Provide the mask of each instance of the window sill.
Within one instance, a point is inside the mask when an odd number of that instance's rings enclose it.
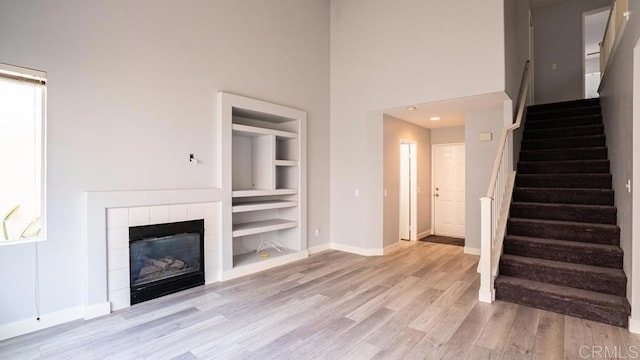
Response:
[[[35,243],[46,241],[46,239],[44,238],[32,238],[34,239],[29,239],[9,240],[0,240],[0,247],[5,246],[6,246]]]

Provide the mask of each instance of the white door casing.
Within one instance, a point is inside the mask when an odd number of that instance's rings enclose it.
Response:
[[[464,153],[465,149],[464,144],[441,144],[433,146],[434,166],[433,178],[434,220],[434,234],[439,235],[463,238],[465,233],[465,158]]]

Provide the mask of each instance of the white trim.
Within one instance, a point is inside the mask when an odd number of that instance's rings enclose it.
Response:
[[[316,245],[309,248],[308,250],[310,255],[319,253],[327,250],[331,250],[332,248],[330,243],[326,243],[324,244]]]
[[[0,325],[0,340],[3,340],[54,326],[83,318],[83,307],[76,307],[47,314],[42,314],[39,321],[34,317],[16,321],[14,322]]]
[[[435,229],[435,166],[435,148],[437,147],[451,145],[461,145],[465,146],[465,152],[466,150],[466,142],[456,142],[452,143],[446,143],[432,144],[431,153],[431,221],[432,227],[430,230],[432,235],[436,235],[452,237],[459,237],[441,233],[436,234]],[[465,162],[466,160],[466,151],[465,153]],[[467,205],[465,200],[465,202],[465,208]],[[465,230],[466,228],[466,221],[465,223]],[[466,167],[465,170],[466,173]]]
[[[628,327],[629,332],[637,334],[640,334],[640,320],[632,319],[634,318],[629,317],[628,322],[629,322]]]
[[[474,247],[464,246],[464,253],[467,254],[471,255],[475,255],[479,256],[481,252],[479,248]]]
[[[39,81],[45,81],[46,83],[47,77],[47,72],[38,70],[18,66],[2,63],[0,63],[0,73],[2,73],[13,76],[19,76]]]
[[[372,248],[374,249],[366,248],[362,248],[349,245],[335,243],[331,243],[331,248],[335,250],[351,253],[364,256],[384,256],[384,249],[380,248]]]
[[[417,232],[418,221],[417,219],[418,205],[417,207],[418,199],[417,191],[418,185],[417,173],[419,172],[418,167],[418,142],[404,138],[400,138],[400,146],[407,143],[409,146],[409,155],[410,159],[409,163],[410,175],[410,183],[411,185],[409,190],[410,204],[410,223],[409,240],[414,241],[418,241]],[[400,171],[402,171],[402,161],[400,161]],[[398,238],[402,238],[402,234],[400,233]],[[402,183],[399,188],[402,189]],[[398,223],[401,224],[400,218]],[[402,156],[402,149],[400,153]]]
[[[84,307],[84,319],[87,320],[99,317],[110,314],[111,310],[111,302],[105,302],[97,304],[88,305]]]
[[[432,229],[428,229],[428,230],[418,233],[417,239],[419,240],[427,236],[432,235],[433,235],[433,233]]]
[[[394,243],[383,248],[383,255],[387,255],[400,249],[402,240],[401,240]]]

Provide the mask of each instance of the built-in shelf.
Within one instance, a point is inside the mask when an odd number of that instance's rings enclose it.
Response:
[[[282,219],[270,219],[268,220],[264,220],[252,222],[233,224],[232,237],[236,237],[245,236],[262,233],[296,227],[298,226],[298,221]]]
[[[253,137],[267,135],[273,135],[280,138],[289,138],[293,139],[298,137],[298,133],[291,132],[260,127],[251,126],[238,124],[232,124],[233,135],[238,135],[242,136]]]
[[[218,152],[221,167],[220,174],[223,191],[221,214],[221,230],[222,234],[220,262],[221,268],[220,279],[225,280],[246,275],[301,259],[308,256],[306,236],[306,181],[306,113],[298,109],[222,92],[218,96],[219,132],[220,148]],[[291,249],[281,253],[274,249],[267,250],[269,255],[258,256],[255,249],[262,249],[265,244],[275,244],[279,247]]]
[[[276,200],[271,200],[269,201],[254,201],[235,204],[232,207],[232,212],[235,213],[254,211],[274,209],[293,207],[298,206],[298,201]]]
[[[278,166],[297,166],[298,164],[298,162],[294,160],[275,160],[275,165]]]
[[[236,190],[232,191],[232,197],[236,198],[245,197],[270,196],[287,195],[292,195],[298,193],[298,189],[276,189],[272,190],[256,189],[252,189],[248,190]]]
[[[234,267],[250,265],[255,263],[267,261],[276,258],[296,253],[298,251],[289,250],[281,252],[273,248],[263,249],[260,253],[252,252],[243,254],[235,255],[233,258]]]

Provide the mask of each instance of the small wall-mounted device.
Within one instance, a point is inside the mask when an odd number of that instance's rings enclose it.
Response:
[[[189,156],[189,162],[195,164],[199,163],[199,161],[192,152]]]
[[[492,133],[490,132],[484,132],[479,134],[479,140],[482,141],[491,141],[492,139]]]

